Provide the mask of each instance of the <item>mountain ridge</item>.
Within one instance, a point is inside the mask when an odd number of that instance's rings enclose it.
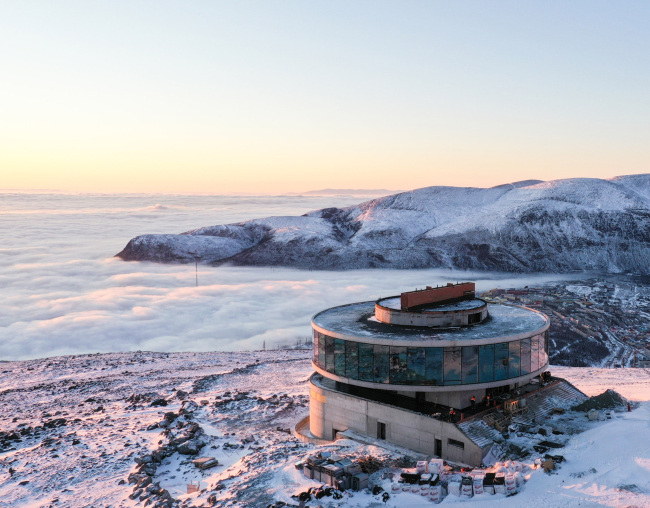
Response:
[[[189,262],[197,260],[205,263],[326,269],[385,268],[447,268],[517,272],[560,272],[589,269],[618,272],[650,273],[650,174],[621,176],[610,179],[578,178],[549,181],[530,180],[486,188],[434,186],[377,198],[349,207],[314,210],[301,216],[270,217],[233,224],[203,227],[177,235],[143,235],[133,238],[117,256],[128,261]]]

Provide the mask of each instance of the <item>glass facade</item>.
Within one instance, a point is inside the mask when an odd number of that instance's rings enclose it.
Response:
[[[389,374],[389,369],[390,347],[386,346],[374,345],[374,383],[389,383],[390,379]]]
[[[390,375],[391,383],[396,384],[407,384],[407,347],[390,347]]]
[[[521,375],[529,374],[531,371],[531,338],[521,340]]]
[[[462,384],[474,384],[478,382],[478,346],[466,346],[461,348],[462,350]]]
[[[425,385],[443,385],[443,352],[442,348],[425,348]]]
[[[495,347],[494,377],[494,381],[499,381],[507,379],[509,371],[508,368],[509,348],[508,343],[499,343],[494,345]]]
[[[384,384],[405,385],[461,385],[501,381],[534,372],[548,363],[548,332],[522,340],[479,346],[428,348],[373,345],[333,338],[314,331],[313,362],[325,371],[350,379]]]
[[[359,355],[358,378],[350,377],[353,379],[357,379],[363,381],[374,382],[374,350],[373,345],[359,343],[358,347],[359,351]]]
[[[509,358],[508,363],[509,373],[508,378],[511,378],[520,376],[521,354],[520,341],[514,341],[508,343],[509,349]]]
[[[339,376],[345,376],[346,374],[345,341],[341,339],[334,339],[334,373]]]
[[[444,355],[443,376],[445,385],[452,385],[461,384],[461,347],[444,347]]]
[[[494,344],[479,346],[479,383],[490,382],[494,380]]]

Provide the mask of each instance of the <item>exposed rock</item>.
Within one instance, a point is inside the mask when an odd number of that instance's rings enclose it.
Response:
[[[185,442],[178,446],[178,453],[185,455],[194,455],[198,454],[201,448],[205,446],[205,442],[199,439],[192,439]]]
[[[142,493],[143,491],[143,489],[137,489],[128,497],[133,500],[134,500],[139,497]]]

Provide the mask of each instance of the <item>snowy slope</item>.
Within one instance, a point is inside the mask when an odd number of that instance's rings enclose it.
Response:
[[[328,208],[311,212],[299,217],[272,217],[223,226],[206,227],[178,235],[144,235],[133,238],[117,256],[127,260],[146,260],[162,262],[189,262],[197,258],[202,262],[326,269],[344,269],[377,267],[400,268],[451,268],[521,272],[564,271],[590,269],[614,272],[650,273],[650,175],[630,175],[607,180],[581,178],[547,182],[529,181],[489,188],[430,187],[376,199],[347,208]]]
[[[155,353],[143,352],[61,357],[0,364],[0,424],[3,438],[0,454],[0,507],[142,507],[146,502],[129,499],[135,488],[127,479],[138,467],[135,458],[146,457],[164,448],[172,437],[179,441],[186,429],[200,427],[192,441],[202,441],[200,456],[214,456],[222,465],[206,471],[197,470],[190,462],[191,457],[176,451],[161,458],[152,480],[171,497],[170,506],[264,507],[279,500],[298,506],[292,495],[318,484],[296,472],[293,463],[320,449],[332,450],[351,456],[370,454],[379,458],[393,452],[343,439],[322,448],[304,444],[285,432],[308,413],[309,351],[261,351],[244,353]],[[555,474],[546,475],[539,470],[527,471],[528,480],[516,497],[481,495],[468,500],[448,495],[443,504],[462,502],[464,506],[499,507],[650,506],[650,376],[646,369],[610,369],[551,367],[553,374],[562,376],[591,396],[612,388],[640,404],[633,412],[613,413],[613,419],[602,422],[583,422],[588,430],[571,436],[560,453],[568,459]],[[340,502],[328,497],[307,506],[363,507],[367,506],[410,507],[434,506],[415,494],[399,493],[383,504],[378,496],[363,492],[347,494]],[[201,481],[201,492],[186,494],[187,483]],[[163,426],[165,413],[178,415],[173,425]],[[159,397],[169,402],[165,407],[150,406]],[[153,496],[152,507],[166,504]],[[5,436],[19,434],[18,442]]]

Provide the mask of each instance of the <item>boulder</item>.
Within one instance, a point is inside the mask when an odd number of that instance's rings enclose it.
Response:
[[[185,455],[194,455],[198,454],[201,448],[205,446],[204,442],[198,439],[192,439],[183,443],[178,446],[178,453]]]
[[[152,483],[152,477],[150,476],[146,476],[138,482],[137,486],[141,488],[145,488],[146,487]]]
[[[137,489],[128,497],[133,500],[134,500],[140,496],[143,492],[143,489]]]

